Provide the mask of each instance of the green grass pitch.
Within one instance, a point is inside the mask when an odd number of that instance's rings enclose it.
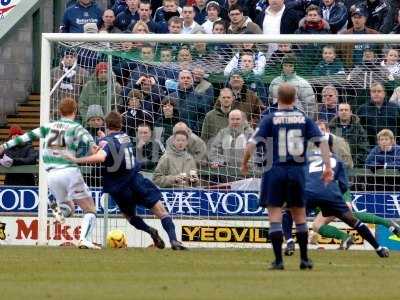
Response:
[[[298,266],[298,253],[286,259],[286,271],[267,271],[267,264],[272,258],[272,250],[227,249],[223,250],[206,249],[175,252],[169,250],[135,249],[80,250],[75,248],[23,247],[0,246],[0,299],[10,300],[15,299],[31,300],[36,299],[231,299],[333,299],[337,300],[400,299],[400,253],[392,252],[389,259],[380,259],[373,251],[310,251],[315,264],[315,269],[311,271],[299,271]]]

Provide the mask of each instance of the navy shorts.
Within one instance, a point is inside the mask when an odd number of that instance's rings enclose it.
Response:
[[[340,197],[329,199],[319,199],[318,196],[311,195],[306,193],[305,195],[305,199],[307,204],[307,209],[313,209],[318,207],[320,210],[323,216],[326,217],[334,216],[339,218],[348,212],[350,212],[349,208],[342,197]]]
[[[121,212],[128,216],[132,216],[136,215],[136,205],[144,206],[150,210],[156,203],[162,199],[161,193],[158,187],[150,180],[144,177],[141,173],[137,173],[131,178],[130,184],[121,189],[117,192],[113,193],[110,193],[111,196],[120,208]]]
[[[285,203],[288,208],[293,207],[305,207],[304,196],[303,197],[305,182],[304,166],[273,166],[271,169],[263,174],[261,182],[260,195],[260,207],[282,207]]]

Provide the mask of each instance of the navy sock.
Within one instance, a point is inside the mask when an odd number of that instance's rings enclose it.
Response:
[[[161,222],[164,229],[167,233],[169,237],[170,241],[175,241],[177,240],[176,236],[175,227],[173,222],[171,216],[167,215],[161,219]]]
[[[302,260],[308,260],[307,248],[308,242],[308,227],[306,223],[301,223],[303,224],[296,224],[296,235],[300,250],[300,255]]]
[[[281,223],[271,222],[270,226],[269,235],[272,244],[275,257],[276,263],[281,263],[283,262],[282,255],[282,248],[283,238],[282,225]]]
[[[379,248],[379,244],[378,243],[367,226],[363,223],[361,221],[357,221],[356,225],[354,227],[362,237],[370,243],[375,249]]]
[[[289,211],[285,211],[282,216],[282,226],[283,232],[286,242],[291,239],[293,239],[292,233],[293,221],[291,213]]]
[[[150,228],[143,220],[143,219],[137,216],[133,216],[129,218],[129,223],[137,229],[148,233],[150,234]]]

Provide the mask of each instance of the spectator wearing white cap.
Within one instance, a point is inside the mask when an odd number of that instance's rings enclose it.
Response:
[[[221,9],[219,4],[215,1],[211,1],[207,3],[206,8],[207,15],[206,17],[206,21],[201,25],[206,33],[209,34],[213,34],[213,26],[216,21],[219,21],[223,19],[219,17],[219,16]]]

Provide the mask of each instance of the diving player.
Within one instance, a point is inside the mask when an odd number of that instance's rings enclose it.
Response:
[[[258,143],[264,142],[269,156],[269,168],[263,175],[260,190],[260,206],[268,208],[270,225],[269,234],[275,255],[275,259],[269,269],[278,270],[284,269],[282,254],[283,233],[282,228],[282,207],[285,203],[290,211],[296,224],[296,233],[301,255],[300,269],[313,269],[313,264],[307,255],[308,229],[306,221],[305,204],[303,197],[305,181],[304,166],[306,162],[305,154],[308,141],[318,142],[324,159],[325,168],[322,175],[325,182],[330,182],[333,178],[332,170],[330,165],[328,145],[315,123],[302,112],[294,108],[296,97],[296,90],[291,84],[283,83],[278,87],[278,109],[263,117],[258,127],[246,147],[241,169],[245,176],[248,172],[248,162]]]
[[[357,230],[360,235],[372,245],[380,257],[388,257],[389,253],[388,249],[379,245],[367,226],[354,216],[344,200],[342,194],[348,190],[348,183],[344,167],[342,162],[333,156],[330,159],[332,167],[334,171],[334,181],[327,185],[321,180],[321,175],[323,171],[323,163],[320,154],[316,153],[308,158],[309,162],[306,169],[307,175],[305,190],[305,199],[307,204],[307,208],[312,208],[319,207],[321,211],[319,219],[316,224],[316,230],[318,230],[321,225],[325,223],[324,220],[330,221],[332,217],[337,217],[351,227]]]
[[[147,225],[142,218],[136,216],[136,205],[141,205],[151,210],[161,221],[163,227],[169,237],[172,250],[186,250],[182,243],[177,240],[174,223],[161,201],[162,196],[160,191],[149,179],[145,178],[139,173],[140,167],[134,156],[134,149],[129,137],[126,133],[121,132],[122,124],[122,117],[118,112],[112,111],[105,117],[106,127],[109,133],[98,143],[101,148],[97,153],[89,156],[78,158],[71,156],[65,157],[79,164],[84,164],[103,163],[103,168],[102,172],[104,181],[103,190],[105,193],[109,193],[131,225],[138,229],[148,233],[153,240],[156,247],[161,249],[165,247],[164,242],[159,235],[157,230]]]

